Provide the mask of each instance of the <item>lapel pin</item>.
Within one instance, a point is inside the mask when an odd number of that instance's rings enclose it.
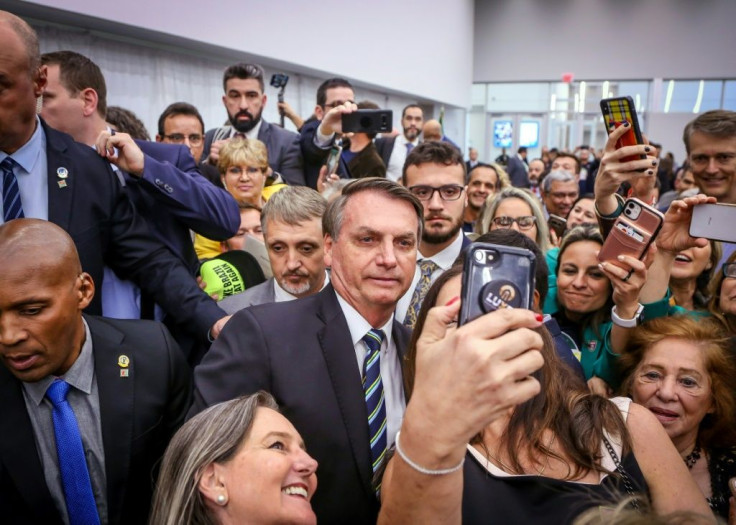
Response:
[[[67,182],[64,180],[60,180],[56,182],[58,183],[59,188],[63,188],[67,187]]]
[[[129,369],[121,369],[120,372],[120,377],[129,377]]]
[[[123,368],[127,368],[128,367],[130,363],[130,359],[125,355],[120,355],[118,359],[118,363],[119,367]]]
[[[68,172],[67,168],[63,167],[59,167],[56,171],[57,175],[60,179],[66,179],[68,176]]]

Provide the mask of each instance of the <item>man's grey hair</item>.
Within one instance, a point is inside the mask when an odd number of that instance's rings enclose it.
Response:
[[[325,200],[316,190],[303,186],[289,186],[273,194],[263,207],[261,214],[261,224],[264,237],[267,233],[268,220],[282,222],[291,226],[297,226],[304,222],[323,218],[327,205]]]
[[[554,170],[544,177],[541,184],[541,189],[544,193],[548,193],[550,189],[553,182],[560,182],[564,183],[571,182],[575,182],[575,178],[573,174],[567,171],[563,170]]]
[[[374,192],[382,194],[391,199],[405,201],[413,207],[418,219],[417,239],[421,239],[423,224],[423,207],[420,201],[405,187],[388,179],[375,177],[369,177],[355,180],[344,187],[341,195],[329,204],[323,218],[323,233],[330,236],[333,241],[337,241],[344,218],[344,212],[348,202],[353,196],[363,192]],[[372,210],[376,213],[381,213],[382,210]]]

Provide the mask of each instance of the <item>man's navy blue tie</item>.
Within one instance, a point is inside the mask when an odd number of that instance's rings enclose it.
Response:
[[[47,390],[46,395],[53,405],[52,415],[54,427],[58,461],[69,519],[71,525],[99,525],[100,521],[95,501],[81,437],[76,417],[66,398],[71,385],[58,378]]]
[[[380,372],[380,350],[384,335],[383,331],[372,329],[362,338],[368,349],[364,359],[363,376],[362,378],[368,416],[369,433],[373,473],[379,467],[385,455],[387,446],[387,423],[384,393]]]
[[[18,183],[12,168],[18,164],[10,157],[6,157],[0,164],[0,170],[2,171],[3,183],[3,208],[4,222],[19,218],[24,218]]]

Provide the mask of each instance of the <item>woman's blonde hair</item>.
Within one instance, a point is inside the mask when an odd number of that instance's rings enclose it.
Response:
[[[218,168],[220,175],[224,176],[229,168],[234,165],[244,165],[261,169],[265,172],[268,167],[268,153],[265,144],[259,140],[255,139],[239,138],[233,138],[226,143],[219,151]]]
[[[476,233],[481,234],[487,233],[491,228],[491,223],[496,213],[498,207],[503,200],[510,198],[520,199],[528,205],[532,214],[535,218],[535,224],[537,228],[536,242],[544,254],[550,249],[549,233],[548,226],[538,200],[532,193],[526,190],[510,186],[504,188],[500,191],[488,197],[480,210],[478,219],[476,223]]]

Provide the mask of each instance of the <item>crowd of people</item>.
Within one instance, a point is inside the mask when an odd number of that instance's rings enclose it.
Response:
[[[94,61],[74,51],[39,52],[38,38],[26,21],[0,10],[0,161],[3,217],[0,223],[0,366],[0,515],[3,523],[125,524],[336,523],[611,523],[630,512],[649,522],[736,522],[736,245],[689,235],[694,207],[713,203],[736,204],[736,113],[719,109],[696,116],[682,132],[688,158],[680,167],[653,142],[617,148],[630,123],[612,130],[604,148],[544,149],[541,158],[529,159],[525,147],[486,164],[472,147],[466,156],[415,103],[404,108],[398,133],[342,133],[342,115],[378,107],[368,100],[356,103],[352,84],[343,78],[326,79],[317,90],[314,114],[304,120],[284,101],[278,107],[299,129],[297,134],[265,120],[264,70],[256,64],[234,64],[222,76],[227,125],[207,129],[195,106],[175,101],[161,113],[154,142],[134,113],[108,104],[104,76]],[[466,322],[459,314],[467,298],[463,279],[474,249],[488,245],[524,251],[535,263],[530,308],[501,308]],[[662,224],[655,240],[641,256],[600,257],[628,197],[662,211]],[[339,151],[334,170],[326,164]]]

